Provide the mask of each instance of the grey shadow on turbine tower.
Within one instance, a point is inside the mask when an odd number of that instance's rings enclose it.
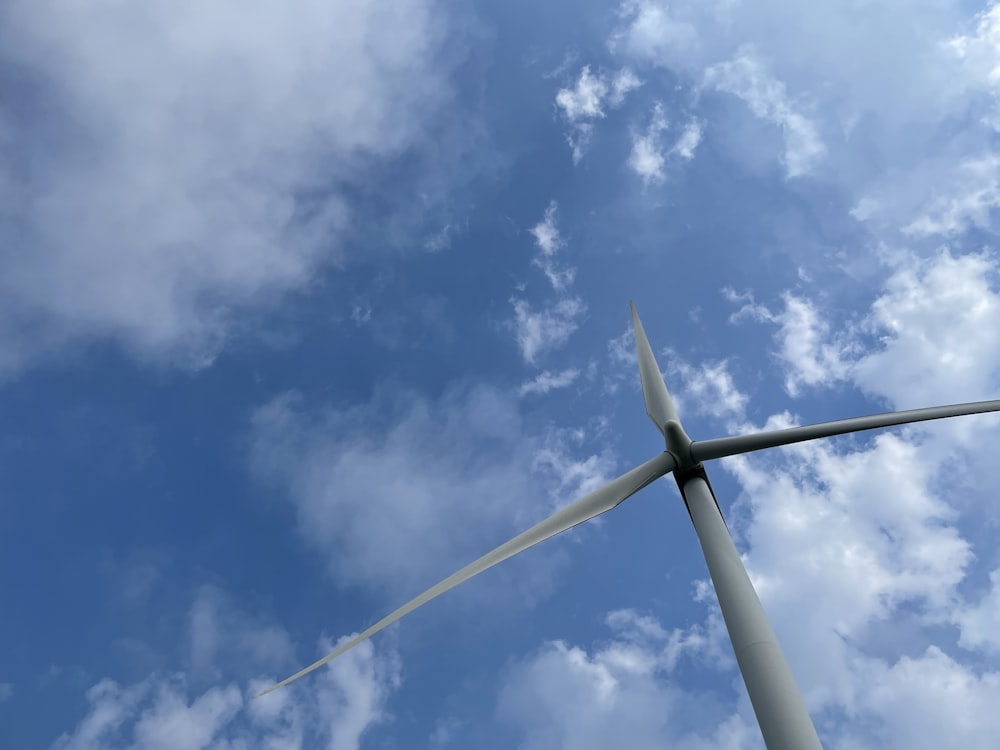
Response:
[[[455,586],[534,545],[608,511],[654,481],[672,472],[698,537],[720,605],[737,662],[768,750],[821,750],[821,744],[794,678],[730,535],[704,467],[704,461],[831,436],[943,418],[1000,411],[1000,400],[940,406],[845,419],[800,427],[693,442],[683,428],[633,303],[631,309],[640,376],[647,414],[665,439],[665,451],[566,507],[439,582],[319,660],[255,696],[260,697],[303,677]]]

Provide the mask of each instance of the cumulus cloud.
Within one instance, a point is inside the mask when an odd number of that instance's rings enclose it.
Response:
[[[614,636],[610,641],[590,649],[558,641],[546,643],[538,651],[518,662],[505,678],[498,699],[497,717],[516,728],[520,748],[577,748],[581,750],[623,745],[636,748],[670,747],[687,749],[715,747],[754,748],[760,746],[756,727],[744,717],[727,715],[717,701],[706,696],[684,691],[669,678],[679,657],[701,651],[704,641],[696,634],[666,630],[654,619],[626,609],[610,613],[606,621]]]
[[[154,674],[127,686],[109,678],[101,679],[86,692],[87,712],[74,728],[55,739],[52,750],[125,750],[129,748],[184,750],[258,747],[291,750],[320,746],[338,750],[359,750],[364,734],[373,726],[389,719],[386,703],[400,685],[401,664],[394,649],[378,650],[367,641],[318,671],[305,683],[253,700],[249,696],[272,684],[279,671],[282,677],[295,663],[288,633],[281,626],[263,625],[258,618],[246,614],[228,593],[214,587],[203,587],[196,593],[195,602],[187,617],[191,636],[189,646],[193,673]],[[226,663],[223,654],[238,659],[238,672],[256,675],[242,684],[232,679],[233,662]],[[335,646],[327,639],[321,639],[316,650],[325,654]],[[199,690],[206,678],[218,685]]]
[[[723,290],[726,298],[742,306],[731,318],[733,322],[749,317],[776,325],[777,356],[784,366],[786,391],[795,397],[803,386],[827,386],[847,379],[871,394],[907,408],[961,399],[978,400],[994,397],[1000,384],[1000,342],[994,334],[1000,324],[1000,289],[996,259],[984,252],[957,256],[946,248],[928,259],[906,252],[886,258],[892,272],[866,314],[844,325],[842,332],[834,333],[812,300],[787,292],[782,295],[784,310],[774,312],[754,301],[752,295]],[[876,337],[878,346],[871,347],[866,337]]]
[[[992,456],[998,427],[977,422],[975,440],[951,441],[963,431],[957,420],[847,440],[821,441],[723,460],[722,465],[737,481],[741,495],[727,515],[751,576],[769,614],[826,744],[841,747],[937,747],[959,737],[963,747],[991,748],[998,728],[996,720],[975,718],[1000,695],[997,629],[1000,575],[994,565],[976,571],[977,548],[959,520],[970,509],[942,484],[969,455]],[[902,408],[950,400],[991,397],[1000,385],[1000,352],[994,344],[998,310],[997,263],[986,253],[957,256],[943,250],[929,259],[906,253],[889,257],[890,275],[867,313],[840,334],[833,331],[814,302],[800,295],[784,294],[782,311],[772,312],[747,295],[727,294],[743,306],[735,318],[750,317],[777,325],[776,350],[789,389],[843,382]],[[521,747],[587,747],[615,735],[638,747],[759,747],[759,735],[740,693],[717,689],[707,701],[716,713],[693,728],[685,723],[687,695],[674,672],[678,659],[730,651],[709,584],[701,581],[697,591],[709,610],[698,628],[673,633],[679,656],[669,658],[669,626],[633,612],[608,615],[614,638],[593,645],[547,644],[520,662],[501,692],[498,712],[519,731]],[[671,354],[669,364],[687,404],[728,421],[739,430],[780,429],[798,423],[789,413],[774,414],[763,426],[745,422],[745,399],[724,362],[691,364]],[[610,355],[624,363],[633,357],[625,334],[611,343]],[[732,661],[708,658],[699,668],[733,669]],[[578,712],[564,714],[558,696],[570,695]],[[986,585],[969,586],[972,573],[988,578]],[[993,501],[968,487],[978,505]],[[723,740],[706,727],[731,730]]]
[[[727,519],[745,552],[744,559],[827,746],[841,747],[936,747],[958,735],[964,747],[989,748],[998,729],[996,721],[974,718],[1000,694],[1000,675],[982,655],[995,653],[996,572],[986,595],[967,599],[958,592],[974,560],[973,547],[958,529],[958,512],[940,492],[937,477],[951,466],[952,456],[924,445],[919,431],[880,434],[863,448],[836,441],[819,441],[723,461],[743,493]],[[519,732],[519,747],[600,747],[615,737],[633,747],[761,747],[758,730],[740,691],[719,688],[704,694],[693,693],[675,673],[679,659],[698,659],[698,670],[733,670],[731,654],[709,584],[701,582],[698,597],[707,607],[705,620],[691,629],[671,629],[655,618],[628,610],[610,613],[606,619],[614,637],[588,646],[552,641],[521,660],[509,674],[499,695],[498,714]],[[953,638],[936,627],[944,622],[958,625],[957,645],[975,652],[970,658],[947,654],[941,643]],[[790,414],[776,414],[762,426],[742,425],[747,429],[778,429],[795,424]],[[694,367],[679,363],[686,387],[697,380]],[[740,400],[729,413],[740,421]],[[716,378],[731,391],[731,378]],[[914,729],[913,711],[922,713]]]
[[[579,162],[586,150],[593,132],[593,121],[605,118],[605,107],[617,108],[623,103],[628,93],[641,85],[641,80],[626,67],[612,75],[591,73],[590,66],[583,66],[574,87],[560,89],[556,95],[556,105],[571,127],[566,139],[572,149],[574,163]]]
[[[429,0],[404,0],[390,15],[366,0],[344,3],[307,2],[290,11],[282,2],[148,3],[140,14],[125,6],[15,1],[4,5],[0,64],[17,69],[25,94],[6,98],[0,109],[0,187],[3,196],[0,277],[4,324],[0,324],[0,370],[11,371],[67,343],[107,336],[140,357],[202,366],[221,348],[241,311],[274,303],[284,292],[307,284],[319,268],[341,261],[339,238],[351,223],[349,202],[330,183],[357,184],[373,160],[390,158],[424,140],[424,127],[448,94],[434,59],[443,37],[443,19]]]
[[[956,256],[946,249],[924,260],[911,255],[901,256],[883,291],[873,304],[865,325],[879,337],[881,346],[859,358],[853,368],[853,378],[866,391],[885,397],[906,408],[959,398],[973,400],[995,398],[1000,387],[1000,338],[995,334],[1000,328],[1000,268],[992,254],[979,253]]]
[[[87,691],[87,713],[73,731],[62,734],[52,745],[53,750],[123,750],[130,748],[185,750],[231,747],[264,747],[291,750],[316,746],[317,742],[334,750],[358,750],[366,730],[389,717],[384,709],[388,698],[399,685],[399,662],[393,655],[377,655],[371,643],[364,643],[323,669],[310,681],[309,690],[285,690],[254,701],[247,696],[270,683],[259,679],[242,689],[234,683],[211,688],[199,694],[192,692],[184,675],[152,676],[125,688],[111,679],[102,680]],[[333,647],[327,642],[320,645],[325,650]]]

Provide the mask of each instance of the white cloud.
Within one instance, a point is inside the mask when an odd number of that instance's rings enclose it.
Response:
[[[743,302],[742,308],[729,318],[734,323],[747,316],[759,320],[774,323],[780,327],[774,336],[779,345],[777,355],[785,369],[785,389],[792,397],[800,395],[802,386],[828,386],[846,377],[850,364],[848,356],[852,348],[851,342],[832,336],[827,323],[811,301],[787,292],[782,295],[785,310],[776,313],[753,301],[752,295],[739,295],[731,290],[723,290],[730,302]]]
[[[285,676],[297,662],[288,633],[279,626],[262,624],[260,618],[248,615],[228,593],[210,585],[198,589],[188,616],[190,673],[154,674],[126,687],[111,679],[103,679],[87,691],[87,712],[72,731],[64,732],[53,744],[53,750],[186,750],[256,748],[291,750],[320,746],[338,750],[359,750],[364,733],[372,726],[389,719],[386,704],[400,684],[401,667],[398,655],[390,648],[377,651],[372,641],[365,642],[299,683],[255,700],[249,697],[274,683],[276,676]],[[327,653],[335,646],[325,637],[317,645],[316,652]],[[232,674],[253,675],[246,683],[238,686]],[[196,688],[206,682],[218,684],[203,690]]]
[[[641,178],[646,186],[662,183],[665,178],[665,169],[669,158],[676,157],[685,161],[691,160],[702,136],[701,124],[696,120],[689,120],[671,148],[666,148],[663,143],[663,133],[670,128],[662,104],[656,103],[653,108],[649,124],[644,132],[631,131],[631,149],[627,162],[628,166]]]
[[[613,50],[620,51],[646,62],[661,61],[673,66],[676,61],[694,58],[699,45],[699,33],[693,22],[677,17],[678,13],[685,14],[685,5],[640,1],[623,2],[620,6],[619,15],[628,21],[612,34],[611,46]]]
[[[970,650],[990,652],[995,655],[1000,655],[1000,593],[1000,569],[991,571],[989,578],[990,584],[988,589],[978,601],[955,613],[954,621],[960,629],[959,645]]]
[[[927,186],[927,191],[934,195],[918,210],[920,215],[903,228],[904,233],[918,237],[934,235],[950,236],[963,231],[970,227],[987,228],[990,223],[990,211],[1000,205],[1000,158],[992,154],[966,159],[948,174],[941,177],[936,183]],[[859,218],[865,217],[871,210],[866,211],[866,204],[862,202],[855,215]]]
[[[664,178],[664,172],[665,158],[661,142],[661,133],[668,128],[668,123],[664,114],[662,104],[655,105],[649,126],[643,134],[632,132],[632,146],[627,164],[643,181],[647,185],[661,183]]]
[[[467,223],[459,224],[447,223],[438,231],[428,236],[424,239],[423,246],[428,252],[435,253],[445,250],[451,247],[455,237],[467,228]]]
[[[560,89],[556,95],[556,104],[563,112],[565,117],[571,122],[578,120],[599,118],[604,117],[603,103],[609,92],[608,82],[604,76],[594,76],[590,71],[589,66],[584,66],[574,87]]]
[[[1000,571],[990,562],[988,584],[967,593],[978,550],[960,517],[992,502],[991,491],[942,492],[958,467],[978,455],[980,465],[995,464],[996,423],[985,419],[921,425],[873,436],[862,442],[820,441],[722,461],[741,487],[741,497],[727,515],[746,563],[828,747],[936,747],[958,741],[963,747],[988,748],[995,744],[997,721],[976,718],[1000,696],[998,621],[1000,614]],[[726,294],[744,307],[733,318],[747,316],[777,324],[776,344],[790,393],[805,385],[850,384],[901,407],[994,396],[1000,386],[1000,293],[996,260],[987,253],[959,256],[943,251],[926,260],[907,253],[886,257],[891,274],[866,315],[836,333],[813,301],[786,292],[783,310],[775,314],[746,295]],[[558,642],[523,661],[501,692],[500,715],[519,729],[522,747],[587,747],[617,733],[629,746],[727,747],[740,741],[759,748],[759,735],[740,693],[716,690],[710,699],[717,715],[700,726],[729,727],[742,739],[721,739],[686,727],[683,688],[672,674],[677,660],[665,658],[668,628],[654,619],[629,613],[608,616],[616,638],[589,649]],[[670,355],[671,374],[680,374],[684,398],[702,410],[731,421],[739,431],[761,429],[743,422],[746,401],[723,362],[694,366]],[[674,633],[686,645],[679,653],[703,658],[713,649],[731,651],[712,606],[701,627]],[[623,363],[633,357],[627,334],[610,344],[610,355]],[[764,428],[778,429],[796,424],[788,413],[771,416]],[[561,691],[580,712],[564,716],[557,703]],[[701,584],[700,601],[712,604],[711,587]],[[875,349],[863,350],[871,333],[879,337]],[[722,658],[707,662],[731,670]]]
[[[608,342],[608,354],[610,359],[614,364],[623,368],[630,368],[634,371],[637,366],[634,333],[631,322],[622,333]]]
[[[556,224],[557,202],[551,201],[545,212],[544,219],[529,230],[535,239],[536,243],[544,256],[551,256],[564,244]]]
[[[13,695],[14,691],[14,684],[5,682],[0,684],[0,703],[10,699]]]
[[[563,299],[536,312],[527,301],[514,299],[512,303],[515,314],[514,327],[516,336],[524,361],[533,365],[541,354],[562,346],[579,326],[579,319],[586,313],[586,305],[578,298],[573,297]]]
[[[994,2],[975,16],[975,30],[971,33],[957,33],[946,42],[945,47],[961,61],[968,72],[976,78],[982,86],[995,87],[1000,83],[1000,3]]]
[[[766,71],[763,65],[751,52],[743,51],[733,59],[712,66],[705,71],[705,82],[719,90],[735,95],[744,101],[755,115],[781,128],[785,139],[785,150],[783,158],[787,177],[792,178],[804,175],[813,169],[826,153],[826,148],[821,139],[816,125],[787,94],[785,84]]]
[[[564,388],[575,382],[579,375],[579,370],[570,368],[556,373],[545,370],[533,379],[523,384],[519,389],[519,395],[540,394],[545,394],[555,389]]]
[[[498,717],[518,730],[520,748],[588,749],[625,746],[642,750],[665,747],[687,750],[712,747],[753,748],[760,746],[756,728],[742,717],[727,716],[716,701],[685,692],[669,678],[679,655],[698,652],[704,644],[698,638],[688,639],[682,631],[667,632],[654,619],[626,610],[610,613],[606,622],[615,634],[613,640],[589,650],[560,641],[549,642],[518,664],[507,674],[499,695]]]
[[[758,117],[782,129],[785,141],[782,157],[788,177],[813,172],[822,161],[822,178],[845,190],[849,200],[856,200],[876,184],[883,186],[882,202],[896,214],[897,192],[906,197],[921,186],[944,184],[942,177],[954,173],[954,165],[983,155],[997,122],[997,25],[1000,15],[995,4],[969,24],[969,5],[916,0],[908,5],[906,28],[900,27],[898,8],[893,2],[848,3],[820,0],[805,5],[787,0],[766,0],[752,4],[720,0],[623,0],[618,8],[618,24],[608,37],[611,53],[641,76],[651,78],[650,68],[668,69],[681,87],[703,94],[704,84],[720,86],[743,99]],[[718,143],[736,159],[757,167],[762,149],[774,150],[769,134],[746,129],[733,112],[714,112],[712,126],[720,135]],[[942,150],[949,152],[924,176],[914,174],[914,166]]]
[[[604,485],[613,478],[614,459],[607,451],[582,458],[578,457],[578,447],[585,437],[584,430],[571,430],[553,430],[548,433],[544,442],[537,446],[534,452],[532,466],[536,473],[554,478],[555,482],[550,492],[556,506],[564,505]]]
[[[322,745],[333,750],[358,750],[368,728],[387,719],[386,702],[400,684],[400,665],[394,653],[378,655],[367,641],[310,677],[307,689],[284,689],[254,701],[248,695],[271,683],[268,679],[256,679],[243,689],[232,683],[211,688],[200,694],[193,694],[183,673],[168,677],[153,675],[127,688],[105,678],[87,692],[88,712],[72,732],[63,733],[52,746],[53,750],[158,750],[193,750],[258,747],[279,750],[295,750]],[[333,647],[326,641],[319,646],[325,652]]]
[[[626,68],[618,71],[611,80],[611,86],[607,101],[610,106],[615,107],[620,107],[628,94],[642,85],[642,81],[630,70]]]
[[[543,220],[529,230],[533,237],[542,255],[533,261],[535,265],[541,268],[555,291],[561,292],[567,289],[574,281],[576,269],[571,267],[561,267],[555,262],[554,257],[558,250],[565,246],[565,242],[559,232],[556,221],[557,207],[556,201],[551,201],[545,212]]]
[[[429,738],[429,745],[432,750],[441,750],[451,744],[454,739],[456,734],[466,722],[453,716],[437,720],[434,729]]]
[[[667,353],[668,368],[671,376],[678,374],[681,380],[681,392],[675,397],[679,404],[682,397],[684,404],[691,403],[698,412],[721,418],[742,420],[749,397],[738,389],[729,371],[728,361],[724,360],[716,362],[702,362],[698,367],[690,364],[671,351]]]
[[[70,342],[109,336],[140,357],[202,366],[219,350],[242,311],[274,303],[282,293],[308,283],[318,268],[339,260],[338,237],[351,220],[345,197],[323,187],[331,181],[350,184],[364,178],[366,160],[389,158],[423,140],[425,124],[448,95],[433,59],[444,36],[442,16],[428,0],[403,0],[390,15],[366,0],[332,4],[310,0],[291,10],[281,2],[149,2],[139,14],[128,5],[15,0],[3,10],[2,56],[44,100],[50,126],[42,127],[9,96],[0,110],[0,130],[9,135],[0,145],[0,195],[4,195],[4,245],[12,250],[0,263],[0,296],[4,298],[0,340],[0,370],[11,371]]]
[[[849,721],[843,731],[845,747],[925,748],[956,746],[978,750],[989,750],[995,746],[1000,727],[1000,717],[994,709],[1000,699],[1000,672],[983,670],[977,666],[959,663],[936,647],[931,646],[918,656],[904,656],[890,666],[879,662],[870,663],[859,675],[859,693],[857,705],[848,715],[861,726],[855,729]],[[874,719],[878,730],[868,737],[861,727]]]
[[[842,450],[843,443],[817,442],[725,461],[745,494],[727,521],[746,548],[745,560],[827,747],[937,747],[959,738],[963,747],[990,748],[998,728],[997,720],[975,718],[1000,696],[1000,676],[981,655],[994,649],[995,590],[982,600],[966,603],[956,591],[973,560],[972,548],[956,527],[957,512],[935,491],[937,474],[950,466],[950,457],[921,448],[911,437],[882,433],[867,449]],[[696,659],[698,670],[733,669],[733,661],[711,656],[723,649],[732,657],[707,585],[701,585],[699,599],[709,606],[704,624],[672,630],[654,618],[628,610],[610,613],[606,620],[615,637],[588,648],[555,641],[526,657],[507,676],[499,697],[498,716],[519,731],[519,747],[605,747],[612,737],[631,747],[722,748],[763,746],[742,691],[725,687],[694,693],[674,674],[680,659]],[[948,656],[934,642],[949,639],[935,624],[958,622],[961,645],[976,650],[971,659]],[[793,424],[788,415],[775,415],[765,427],[775,429]]]
[[[612,107],[620,106],[628,93],[641,85],[641,81],[628,69],[622,69],[610,77],[604,74],[592,75],[589,66],[583,66],[573,88],[563,88],[557,92],[556,103],[570,123],[580,120],[604,118],[605,113],[603,108],[605,104]]]
[[[590,456],[559,433],[531,434],[523,427],[517,396],[482,387],[452,389],[433,403],[412,394],[383,392],[369,404],[345,411],[305,409],[292,397],[279,398],[256,412],[252,458],[255,470],[276,482],[295,509],[303,537],[327,559],[330,575],[338,585],[366,585],[393,599],[415,594],[546,516],[569,493],[588,487],[609,467],[607,456]],[[537,595],[538,586],[549,586],[547,559],[535,556],[536,570],[526,571],[517,584],[519,595]]]
[[[1000,291],[998,266],[991,254],[983,253],[956,256],[946,249],[925,260],[908,252],[885,258],[892,272],[868,313],[835,335],[813,301],[787,292],[782,295],[784,310],[776,313],[754,302],[752,297],[725,290],[726,298],[743,306],[730,320],[737,321],[746,316],[777,324],[778,359],[784,364],[786,391],[795,397],[803,386],[826,386],[848,379],[868,393],[907,408],[960,400],[977,400],[993,398],[1000,387],[1000,340],[993,333],[1000,328]],[[863,333],[875,335],[880,343],[876,349],[864,349]]]
[[[357,326],[361,326],[370,321],[372,316],[372,309],[370,305],[356,303],[351,306],[350,318]]]
[[[676,154],[686,160],[693,159],[695,150],[701,141],[702,135],[702,124],[696,120],[691,120],[685,127],[672,149],[671,152]]]
[[[609,340],[607,346],[608,354],[609,370],[604,378],[603,391],[608,394],[615,394],[623,381],[632,383],[634,388],[639,389],[638,380],[636,379],[637,367],[634,334],[630,322],[621,334]]]
[[[574,163],[579,162],[586,150],[593,133],[593,121],[605,118],[605,106],[616,108],[621,106],[628,93],[641,85],[640,79],[627,68],[621,69],[612,76],[605,74],[592,74],[589,66],[583,66],[573,88],[561,88],[556,95],[556,105],[571,126],[566,138],[572,149]]]
[[[281,669],[294,662],[294,649],[286,631],[274,624],[265,622],[240,610],[228,595],[217,587],[205,585],[198,590],[189,612],[189,644],[192,674],[217,678],[225,671],[224,667],[232,667],[234,663],[244,662],[253,664],[260,668]]]
[[[995,398],[1000,387],[1000,319],[1000,270],[994,257],[984,253],[956,256],[944,249],[934,256],[923,260],[911,255],[901,256],[881,295],[873,303],[865,325],[880,337],[881,348],[863,356],[854,364],[852,377],[864,390],[888,399],[906,409],[934,403]]]

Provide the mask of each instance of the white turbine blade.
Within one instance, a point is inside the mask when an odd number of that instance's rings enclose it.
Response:
[[[994,400],[925,408],[858,417],[775,431],[692,442],[690,449],[693,461],[702,461],[820,438],[923,421],[982,413],[1000,411],[1000,400]]]
[[[671,454],[663,453],[653,458],[561,510],[448,577],[382,619],[363,632],[344,643],[321,659],[284,680],[256,694],[255,698],[267,694],[296,680],[332,660],[421,606],[472,577],[534,545],[614,508],[633,494],[674,469],[677,463]]]
[[[661,432],[666,437],[666,423],[670,420],[679,421],[673,402],[667,389],[636,310],[634,303],[630,302],[639,370],[647,414]]]

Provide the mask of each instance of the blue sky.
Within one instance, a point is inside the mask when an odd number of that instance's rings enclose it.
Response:
[[[960,2],[743,2],[503,3],[258,1],[106,3],[10,0],[0,15],[0,596],[0,747],[75,750],[142,748],[762,748],[691,524],[671,480],[656,483],[611,513],[486,572],[308,678],[255,702],[250,694],[306,664],[436,581],[572,500],[663,449],[642,405],[626,303],[633,298],[693,439],[894,409],[993,398],[1000,392],[1000,264],[995,249],[1000,191],[1000,6]],[[1000,520],[997,503],[999,419],[989,415],[782,449],[709,466],[725,514],[827,748],[995,748],[1000,722]]]

